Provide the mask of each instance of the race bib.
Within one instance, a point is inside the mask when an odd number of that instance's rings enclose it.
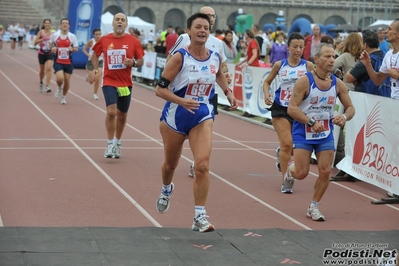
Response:
[[[214,78],[206,78],[208,79],[191,77],[189,79],[189,83],[187,88],[185,98],[189,98],[197,101],[201,103],[208,102],[212,89],[214,85]]]
[[[316,133],[310,126],[306,124],[305,126],[306,134],[306,139],[309,140],[314,140],[327,138],[331,132],[330,129],[330,122],[329,124],[330,118],[330,113],[328,112],[321,112],[319,113],[307,113],[307,116],[311,117],[317,121],[317,122],[321,123],[326,130],[322,132]]]
[[[286,106],[290,105],[289,104],[289,101],[291,97],[293,91],[292,91],[290,87],[288,87],[284,89],[282,88],[281,87],[280,94],[280,101],[281,105]]]
[[[109,71],[110,70],[124,69],[127,67],[123,63],[126,58],[126,50],[124,49],[115,49],[111,50],[108,50],[107,53],[107,59]]]
[[[65,47],[60,47],[62,48],[58,48],[58,58],[61,59],[69,59],[69,48]]]

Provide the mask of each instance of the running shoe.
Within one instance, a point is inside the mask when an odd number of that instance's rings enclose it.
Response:
[[[208,216],[204,214],[203,214],[194,218],[192,229],[193,231],[206,232],[210,232],[215,230],[215,228],[207,219]]]
[[[280,147],[277,147],[276,151],[275,149],[276,155],[276,167],[279,172],[281,172],[280,161],[279,157],[280,153]]]
[[[56,91],[54,96],[57,98],[59,98],[61,96],[61,92],[62,88],[60,87],[58,87]]]
[[[117,144],[117,145],[113,147],[113,158],[120,158],[121,154],[121,144]]]
[[[111,143],[110,145],[109,143],[105,151],[104,156],[106,158],[112,158],[114,155],[114,145]]]
[[[290,189],[284,186],[286,185],[282,184],[281,189],[281,193],[288,194],[292,194],[293,192],[292,188]]]
[[[47,93],[51,93],[51,88],[48,86],[46,86],[46,88],[45,92]]]
[[[40,83],[39,86],[39,92],[42,93],[43,91],[43,83]]]
[[[189,177],[195,178],[195,175],[194,164],[191,164],[190,166],[189,173]]]
[[[93,94],[93,99],[95,100],[99,100],[99,98],[97,94]]]
[[[64,96],[63,95],[60,102],[62,105],[66,105],[66,97]]]
[[[288,167],[286,173],[284,175],[283,182],[283,186],[284,186],[286,190],[290,190],[292,194],[293,191],[292,190],[295,180],[292,175],[289,169],[290,169],[290,167],[294,165],[294,162],[290,162],[288,165]]]
[[[162,191],[160,195],[157,199],[156,204],[156,208],[160,214],[164,213],[169,209],[170,205],[170,198],[174,190],[174,185],[175,184],[171,183],[171,190],[168,194],[166,191]]]
[[[307,217],[310,218],[315,221],[325,221],[325,216],[321,214],[318,208],[319,207],[315,207],[311,208],[310,205],[307,211]]]

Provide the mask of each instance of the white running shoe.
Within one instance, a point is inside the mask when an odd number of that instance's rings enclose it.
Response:
[[[321,214],[318,208],[319,207],[315,207],[311,208],[310,205],[307,211],[307,217],[310,218],[315,221],[325,221],[325,216]]]
[[[63,96],[61,98],[60,104],[62,105],[66,105],[66,98],[67,97]]]
[[[195,175],[194,164],[191,164],[190,166],[189,173],[189,177],[194,178],[195,178]]]
[[[192,229],[193,231],[206,232],[210,232],[215,230],[215,228],[207,219],[208,216],[204,214],[196,217],[195,217],[193,222]]]
[[[171,190],[168,194],[163,191],[162,191],[160,195],[157,199],[156,204],[156,208],[160,214],[164,213],[169,209],[170,205],[170,198],[174,190],[174,185],[175,184],[171,183]]]
[[[114,146],[111,142],[110,145],[109,143],[105,151],[104,156],[106,158],[112,158],[114,155]]]
[[[99,100],[99,98],[97,94],[93,94],[93,99],[95,100]]]
[[[113,147],[113,158],[120,158],[121,154],[121,144],[117,144],[117,145]]]
[[[296,164],[292,161],[288,164],[288,167],[286,173],[284,175],[283,181],[283,185],[286,191],[288,191],[286,190],[291,191],[287,193],[292,193],[294,191],[292,190],[295,180],[292,175],[290,171],[290,167]],[[288,192],[284,192],[286,193]]]
[[[51,93],[51,88],[48,86],[46,86],[46,88],[45,92],[47,93]]]
[[[293,192],[292,187],[291,189],[287,188],[286,188],[284,184],[282,184],[281,189],[281,193],[288,194],[292,194]]]
[[[62,88],[60,87],[58,87],[56,91],[54,96],[57,98],[59,98],[61,96],[61,92]]]
[[[43,83],[40,83],[39,86],[39,92],[42,93],[43,91]]]

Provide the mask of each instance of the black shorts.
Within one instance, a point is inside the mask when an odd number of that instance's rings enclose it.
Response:
[[[45,61],[52,60],[53,60],[53,55],[54,54],[50,53],[41,54],[39,52],[38,57],[39,64],[43,65],[47,62]]]
[[[281,106],[273,102],[272,106],[268,109],[272,112],[271,113],[272,118],[277,117],[281,117],[286,119],[290,122],[293,123],[294,119],[290,116],[288,114],[287,109],[289,108],[282,106]]]
[[[117,109],[123,113],[127,113],[129,109],[131,100],[132,91],[132,87],[130,86],[129,85],[130,95],[128,96],[119,97],[117,89],[116,87],[108,86],[103,86],[102,88],[106,105],[107,106],[114,104],[118,105],[117,106]]]
[[[18,36],[18,40],[19,42],[23,40],[24,38],[24,36]]]
[[[210,99],[209,100],[210,104],[211,102],[214,107],[214,114],[217,115],[218,113],[218,94],[214,94],[214,95],[215,96]]]
[[[10,38],[11,41],[17,42],[17,38]]]
[[[59,71],[63,71],[64,73],[71,74],[72,76],[73,70],[73,65],[71,64],[61,64],[56,62],[55,61],[53,65],[54,73],[57,73]]]

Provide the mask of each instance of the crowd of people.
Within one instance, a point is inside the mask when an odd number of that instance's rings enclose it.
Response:
[[[282,176],[281,193],[292,194],[295,180],[302,180],[308,175],[311,156],[314,151],[317,159],[318,176],[306,215],[314,221],[325,221],[325,216],[319,211],[319,204],[328,186],[335,150],[344,157],[344,141],[343,134],[335,141],[332,133],[334,125],[344,128],[346,123],[356,114],[348,92],[351,90],[399,99],[399,21],[395,20],[386,30],[381,29],[376,32],[366,30],[361,33],[351,33],[344,39],[337,36],[333,38],[320,32],[317,24],[307,36],[295,32],[288,36],[279,28],[274,32],[262,32],[257,24],[245,31],[242,36],[238,36],[231,27],[225,31],[213,29],[217,16],[213,8],[205,6],[188,18],[186,30],[171,26],[159,34],[151,30],[146,34],[128,26],[126,14],[118,13],[113,18],[113,32],[103,36],[100,29],[93,29],[93,38],[89,40],[83,49],[88,61],[86,65],[87,81],[93,85],[92,99],[99,100],[98,91],[101,85],[106,107],[105,125],[107,140],[104,158],[121,158],[121,141],[132,96],[132,67],[142,67],[145,51],[153,51],[167,55],[167,63],[155,90],[156,95],[166,101],[160,120],[159,128],[164,144],[164,161],[161,167],[161,192],[156,201],[156,209],[163,214],[170,208],[171,195],[175,189],[173,182],[174,171],[178,165],[184,141],[188,139],[194,162],[188,174],[193,178],[194,216],[192,230],[206,232],[216,229],[209,221],[205,208],[210,182],[209,171],[212,137],[212,127],[217,111],[217,96],[215,88],[219,86],[227,97],[232,109],[237,109],[237,103],[229,86],[232,79],[227,67],[228,63],[243,67],[271,67],[270,73],[263,84],[266,105],[271,106],[272,123],[279,139],[279,145],[276,149],[276,166]],[[54,72],[58,88],[54,94],[64,106],[73,72],[72,53],[79,51],[76,37],[70,30],[69,20],[65,17],[60,23],[58,32],[53,30],[51,20],[45,19],[40,29],[35,30],[34,46],[38,45],[39,77],[39,92],[51,93],[50,81]],[[14,22],[8,29],[12,35],[11,49],[14,54],[19,37],[27,34]],[[333,112],[337,98],[343,104],[344,112],[338,115]],[[270,89],[272,82],[278,78],[278,88],[275,92]],[[389,90],[382,92],[379,85],[387,82]],[[0,24],[0,38],[5,33]]]

